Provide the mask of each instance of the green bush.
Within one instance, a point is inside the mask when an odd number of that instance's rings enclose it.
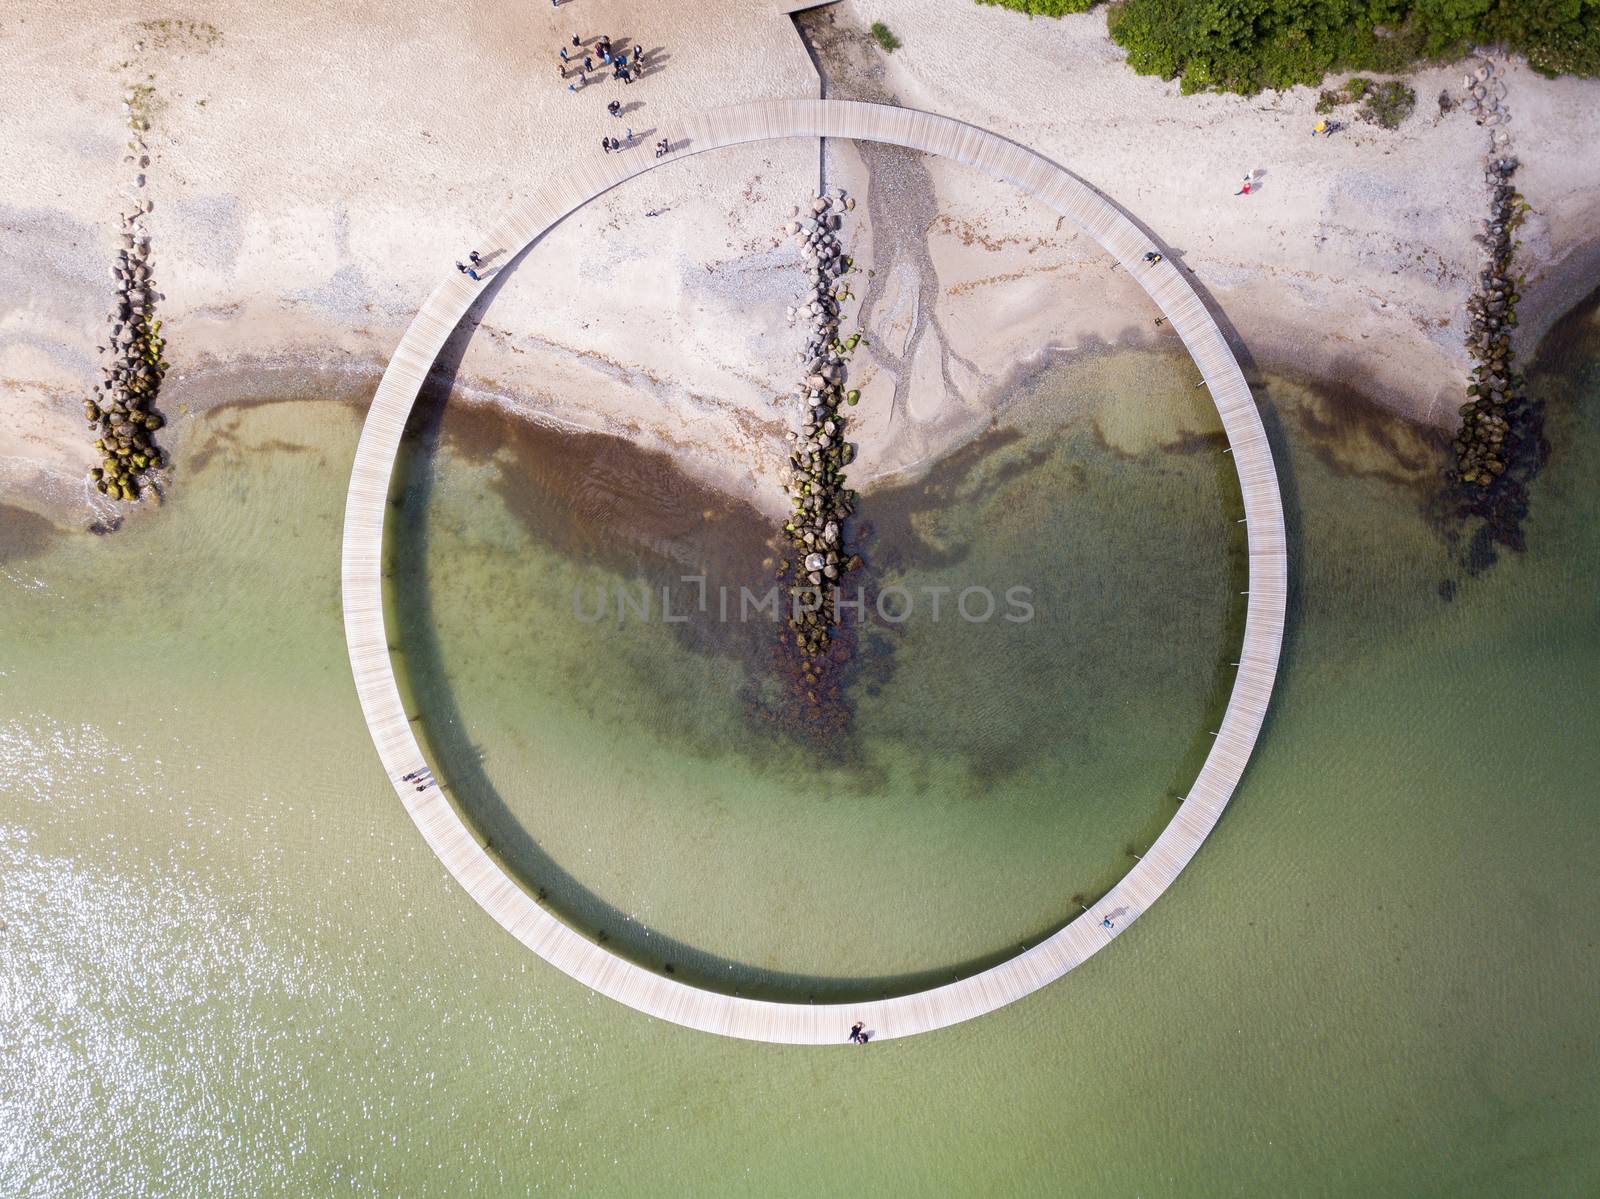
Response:
[[[1419,62],[1438,62],[1460,57],[1473,45],[1493,45],[1526,55],[1532,67],[1546,74],[1600,75],[1600,0],[1122,0],[1110,9],[1110,35],[1126,50],[1130,66],[1139,73],[1179,80],[1183,93],[1214,90],[1252,94],[1261,90],[1318,85],[1327,73],[1339,71],[1403,72]],[[1082,0],[979,0],[1034,12],[1082,11]]]
[[[1414,109],[1416,98],[1414,90],[1408,85],[1399,81],[1376,83],[1361,77],[1353,77],[1336,91],[1324,90],[1320,94],[1316,107],[1317,113],[1328,114],[1341,105],[1360,103],[1358,114],[1362,119],[1391,129],[1397,128]]]
[[[980,4],[1003,7],[1036,15],[1059,17],[1067,14],[1084,12],[1091,8],[1099,0],[976,0]]]
[[[1362,118],[1390,129],[1397,128],[1414,109],[1416,98],[1414,90],[1402,81],[1388,81],[1378,85],[1366,94],[1359,113]]]
[[[880,46],[887,53],[891,53],[903,45],[882,21],[872,23],[871,29],[872,35]]]

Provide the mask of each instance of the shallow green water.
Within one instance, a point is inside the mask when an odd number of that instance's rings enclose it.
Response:
[[[875,494],[863,543],[875,573],[857,595],[868,607],[859,674],[845,689],[855,728],[831,760],[763,716],[788,693],[771,664],[780,626],[748,601],[773,587],[765,519],[662,476],[664,467],[609,442],[512,433],[494,416],[452,409],[410,461],[392,555],[394,626],[420,727],[452,795],[515,869],[586,930],[652,966],[701,983],[795,998],[881,993],[946,980],[1047,933],[1118,877],[1169,817],[1195,763],[1237,639],[1236,491],[1217,445],[1199,435],[1181,451],[1125,457],[1099,443],[1094,418],[1130,361],[1073,389],[1056,380],[1038,386],[984,445],[917,486]],[[1179,387],[1150,395],[1204,431],[1216,426],[1202,394]]]
[[[38,538],[8,513],[0,551],[0,920],[0,1194],[929,1194],[1587,1194],[1600,1184],[1596,828],[1600,423],[1600,342],[1591,316],[1570,321],[1551,393],[1554,459],[1537,484],[1527,552],[1467,579],[1420,516],[1405,431],[1378,421],[1327,422],[1325,404],[1280,382],[1264,394],[1280,447],[1296,552],[1295,614],[1275,709],[1235,805],[1177,887],[1111,951],[1021,1005],[935,1036],[834,1053],[729,1043],[653,1022],[585,992],[509,940],[446,878],[383,783],[350,686],[338,614],[337,536],[358,411],[336,404],[280,404],[214,413],[191,425],[178,457],[193,464],[165,510],[110,537]],[[1229,642],[1233,493],[1204,444],[1204,412],[1170,422],[1154,409],[1193,403],[1176,365],[1123,357],[1080,367],[1023,407],[1018,425],[922,489],[877,499],[877,561],[886,580],[1035,582],[1048,615],[1026,629],[907,622],[859,680],[855,753],[802,789],[803,754],[751,717],[752,635],[713,624],[584,626],[570,615],[570,584],[700,570],[737,581],[759,572],[752,526],[676,482],[650,520],[629,499],[663,483],[631,456],[546,445],[448,414],[433,452],[410,464],[392,588],[408,677],[431,751],[477,821],[566,911],[645,961],[663,945],[686,976],[726,970],[734,987],[877,986],[984,958],[1066,916],[1072,894],[1106,885],[1165,818],[1216,698]],[[1092,403],[1133,379],[1154,411],[1141,421]]]

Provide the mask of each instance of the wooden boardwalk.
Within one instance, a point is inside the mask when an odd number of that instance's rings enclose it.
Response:
[[[1068,172],[1021,146],[959,121],[891,106],[810,99],[756,103],[710,112],[675,130],[672,156],[656,161],[650,146],[564,165],[542,190],[511,208],[476,246],[506,262],[573,210],[618,184],[683,155],[767,139],[827,137],[882,141],[949,158],[1023,190],[1088,232],[1144,287],[1184,342],[1207,383],[1230,442],[1248,523],[1249,581],[1246,628],[1234,687],[1212,748],[1180,809],[1147,853],[1099,902],[1045,941],[980,974],[915,994],[856,1004],[793,1004],[753,1000],[695,988],[627,961],[566,926],[531,897],[491,856],[434,783],[419,792],[404,776],[428,769],[395,683],[384,620],[381,570],[387,500],[395,457],[411,408],[437,354],[483,286],[452,270],[423,304],[398,346],[373,398],[356,453],[347,501],[342,550],[342,594],[348,649],[359,698],[380,758],[401,801],[446,869],[497,922],[546,961],[595,990],[642,1012],[692,1028],[739,1038],[780,1043],[845,1044],[849,1026],[861,1019],[879,1040],[916,1034],[977,1017],[1021,998],[1070,971],[1127,929],[1173,882],[1217,822],[1243,773],[1267,710],[1277,670],[1287,599],[1287,559],[1283,515],[1272,455],[1247,383],[1224,337],[1180,270],[1168,262],[1147,267],[1141,255],[1155,247],[1125,215]]]

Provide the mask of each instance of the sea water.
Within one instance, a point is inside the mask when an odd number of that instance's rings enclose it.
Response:
[[[110,537],[60,533],[8,509],[0,530],[0,1037],[0,1193],[38,1195],[685,1193],[1587,1194],[1600,1182],[1596,834],[1600,414],[1600,333],[1591,304],[1564,323],[1530,385],[1548,400],[1552,460],[1535,484],[1527,548],[1472,576],[1424,513],[1439,448],[1410,428],[1278,378],[1256,388],[1279,458],[1295,565],[1291,620],[1274,706],[1238,796],[1183,878],[1118,944],[1042,992],[979,1021],[908,1041],[832,1051],[730,1042],[662,1024],[588,993],[511,940],[442,872],[383,779],[355,699],[339,620],[338,551],[344,487],[361,411],[316,399],[221,408],[180,426],[172,497]],[[391,640],[420,735],[463,811],[555,911],[639,961],[749,993],[873,993],[963,971],[1044,933],[1126,869],[1176,806],[1226,689],[1241,589],[1236,486],[1181,359],[1111,354],[1054,368],[1027,388],[993,434],[926,478],[867,493],[862,530],[873,586],[1032,586],[1037,619],[1027,626],[915,620],[865,631],[847,754],[828,756],[762,719],[762,627],[577,620],[573,585],[765,580],[765,523],[619,447],[544,437],[461,408],[421,422],[398,479],[388,570]]]

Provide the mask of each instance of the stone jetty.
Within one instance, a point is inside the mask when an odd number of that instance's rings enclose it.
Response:
[[[1462,423],[1454,441],[1457,480],[1466,485],[1487,488],[1503,475],[1508,464],[1512,426],[1522,407],[1522,374],[1514,369],[1515,353],[1511,345],[1511,330],[1516,326],[1517,282],[1512,274],[1513,234],[1525,207],[1510,181],[1518,165],[1516,158],[1498,158],[1487,164],[1492,204],[1480,239],[1488,251],[1488,259],[1479,277],[1479,288],[1466,304],[1469,317],[1467,347],[1476,364],[1472,372],[1474,381],[1468,388],[1468,401],[1461,406]]]
[[[130,202],[120,216],[119,245],[110,273],[115,297],[107,315],[107,337],[98,348],[103,358],[96,390],[84,403],[84,416],[97,437],[93,445],[102,457],[101,464],[90,471],[90,480],[97,491],[111,499],[130,502],[139,499],[164,463],[164,455],[152,438],[164,421],[154,407],[167,366],[162,353],[165,344],[155,312],[158,299],[146,219],[154,206],[143,194],[150,160],[145,137],[149,129],[148,90],[135,89],[125,96],[124,109],[131,135],[123,163],[128,169]]]
[[[1492,61],[1473,61],[1463,79],[1462,107],[1490,134],[1485,160],[1485,181],[1490,198],[1489,214],[1477,239],[1487,254],[1477,290],[1468,302],[1467,348],[1475,363],[1466,403],[1460,407],[1461,424],[1453,442],[1455,456],[1454,479],[1461,484],[1480,489],[1492,488],[1506,473],[1516,441],[1514,425],[1523,409],[1522,375],[1515,370],[1511,332],[1517,322],[1518,281],[1513,274],[1514,234],[1527,207],[1511,182],[1519,163],[1508,152],[1510,115],[1504,81],[1498,78]]]
[[[1521,279],[1515,271],[1516,232],[1530,208],[1512,183],[1519,164],[1513,153],[1505,80],[1487,58],[1468,62],[1460,105],[1487,133],[1484,164],[1489,213],[1477,238],[1486,255],[1474,292],[1467,302],[1466,346],[1474,362],[1465,402],[1459,407],[1461,422],[1453,440],[1454,461],[1445,474],[1452,486],[1442,500],[1460,521],[1481,521],[1471,532],[1462,561],[1469,573],[1477,573],[1495,560],[1495,544],[1521,549],[1524,543],[1522,524],[1529,509],[1529,485],[1549,454],[1542,428],[1542,406],[1527,402],[1513,344]]]
[[[841,307],[851,296],[849,279],[855,267],[839,236],[846,215],[856,204],[840,188],[793,209],[783,231],[799,246],[808,284],[786,315],[806,332],[804,345],[797,355],[802,377],[793,396],[800,427],[789,430],[791,475],[787,487],[792,512],[782,527],[788,555],[779,565],[778,577],[787,584],[790,603],[788,626],[793,645],[803,658],[802,673],[806,682],[819,683],[820,659],[832,644],[839,613],[837,598],[840,581],[862,562],[848,547],[844,525],[854,510],[856,495],[846,487],[845,469],[856,453],[848,439],[846,409],[858,402],[859,392],[847,388],[847,363],[861,340],[860,332],[843,332]]]

